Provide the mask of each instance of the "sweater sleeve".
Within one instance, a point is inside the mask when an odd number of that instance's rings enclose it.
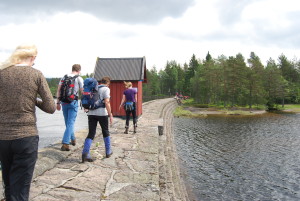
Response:
[[[45,78],[41,72],[40,75],[38,78],[39,85],[38,90],[38,94],[39,94],[41,98],[41,102],[40,100],[37,100],[36,105],[38,107],[42,110],[47,113],[51,113],[52,115],[55,111],[56,109],[56,106],[52,95],[47,82]]]

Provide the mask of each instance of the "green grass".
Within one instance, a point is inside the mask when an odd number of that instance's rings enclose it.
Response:
[[[232,108],[230,105],[227,105],[225,108],[223,104],[204,104],[196,103],[194,99],[193,98],[189,98],[189,99],[183,101],[183,106],[189,107],[206,108],[213,108],[219,110],[225,110],[238,109],[242,110],[249,109],[249,105],[241,106],[234,105]],[[261,110],[265,110],[266,108],[266,106],[264,105],[252,105],[252,109]]]
[[[173,113],[174,116],[180,116],[191,117],[195,117],[200,116],[191,112],[192,111],[184,110],[184,108],[182,106],[178,106]]]
[[[300,109],[300,104],[288,104],[284,105],[284,108],[287,109],[292,109],[296,108]]]
[[[192,98],[190,98],[186,100],[183,100],[184,105],[189,106],[195,105],[194,104],[194,99]]]
[[[282,108],[280,105],[279,108],[281,110],[292,110],[294,112],[300,112],[300,104],[287,104]]]
[[[186,106],[192,107],[203,108],[207,108],[210,106],[207,104],[200,104],[195,102],[193,98],[190,98],[186,100],[183,100],[183,105]]]
[[[192,112],[185,110],[184,110],[182,106],[178,106],[175,110],[173,114],[175,115],[173,116],[187,116],[192,115]]]
[[[174,113],[175,116],[196,117],[199,117],[204,115],[202,114],[196,114],[190,111],[184,109],[184,106],[185,107],[206,108],[211,111],[218,111],[224,114],[233,115],[251,115],[255,114],[255,113],[251,111],[260,110],[265,110],[267,109],[265,105],[253,105],[251,110],[249,109],[249,105],[241,106],[235,105],[232,107],[228,106],[224,108],[224,105],[203,104],[196,103],[193,98],[189,98],[191,99],[183,100],[183,105],[179,107],[177,107]],[[282,108],[280,104],[277,108],[282,111],[287,112],[293,112],[297,113],[300,112],[300,104],[287,104]],[[288,110],[286,111],[283,110]]]

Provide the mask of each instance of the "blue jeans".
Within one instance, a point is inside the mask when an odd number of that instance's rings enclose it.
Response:
[[[71,139],[72,140],[75,140],[74,127],[75,121],[77,116],[78,108],[78,100],[74,100],[74,101],[68,104],[66,103],[62,103],[62,109],[64,117],[66,129],[65,130],[62,142],[64,144],[70,144]]]

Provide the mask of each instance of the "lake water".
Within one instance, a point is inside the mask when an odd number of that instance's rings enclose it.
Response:
[[[62,111],[57,111],[56,110],[54,114],[49,114],[44,112],[38,108],[36,108],[37,124],[39,135],[40,140],[39,141],[39,148],[43,148],[51,145],[61,141],[65,130],[65,126],[64,119]],[[86,113],[85,113],[79,108],[76,120],[75,127],[75,132],[78,131],[85,129],[88,129],[88,119]]]
[[[240,200],[300,200],[300,114],[267,114],[265,115],[252,117],[222,116],[210,116],[206,118],[188,119],[190,118],[174,118],[174,136],[181,164],[185,172],[185,177],[189,187],[193,192],[197,200],[227,200],[229,201]]]

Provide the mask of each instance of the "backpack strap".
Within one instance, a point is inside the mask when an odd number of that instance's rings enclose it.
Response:
[[[101,88],[106,87],[108,86],[102,85],[98,85],[98,90]],[[104,99],[104,97],[101,101],[104,105],[105,107]],[[100,92],[99,95],[100,97]]]
[[[108,86],[103,85],[99,85],[98,88],[106,87]]]
[[[74,79],[74,88],[75,86],[75,80],[78,79],[76,78],[80,76],[78,75],[76,75],[71,78]],[[77,98],[78,101],[78,94],[80,89],[78,87],[78,90],[76,94],[74,94]]]
[[[66,76],[65,74],[62,80],[64,80],[68,77],[69,77],[67,73]],[[77,79],[76,78],[80,75],[76,75],[71,78],[73,78]]]
[[[62,82],[68,77],[67,73],[66,76],[65,74],[61,80]]]

